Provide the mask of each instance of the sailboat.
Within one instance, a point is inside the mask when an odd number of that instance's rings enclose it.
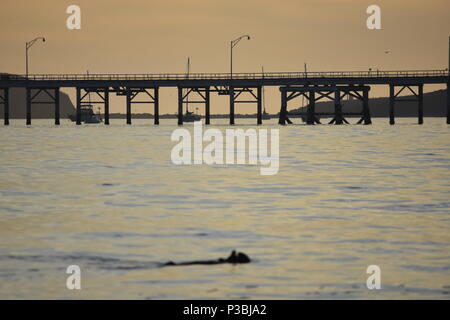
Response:
[[[183,116],[183,122],[192,122],[199,121],[201,120],[201,116],[192,112],[189,111],[189,96],[187,96],[186,99],[186,112]],[[190,58],[188,58],[187,67],[187,77],[189,77],[190,71]],[[188,90],[190,89],[185,89]]]
[[[100,112],[96,115],[93,110],[93,106],[91,102],[91,98],[90,91],[88,93],[88,104],[81,104],[80,113],[80,121],[87,124],[97,124],[102,122],[101,115],[100,117]],[[73,122],[77,121],[77,115],[75,114],[71,114],[67,116],[69,117],[69,119]],[[87,73],[89,76],[89,71]]]
[[[266,112],[265,103],[265,89],[263,85],[262,90],[262,97],[263,107],[262,120],[269,120],[271,119],[270,114]],[[264,69],[262,66],[262,73],[264,79]]]
[[[301,110],[303,110],[303,114],[301,116],[302,122],[306,123],[307,121],[307,116],[304,112],[306,106],[304,105],[305,95],[302,95],[302,99]],[[304,63],[304,69],[305,77],[307,77],[307,65],[308,64]],[[320,120],[320,115],[316,114],[315,117],[318,120],[316,121]]]

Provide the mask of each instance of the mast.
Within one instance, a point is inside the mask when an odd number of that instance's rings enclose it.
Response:
[[[92,107],[91,100],[91,93],[89,90],[88,95],[88,101],[89,107]],[[87,75],[89,80],[89,70],[87,70]]]
[[[263,114],[266,114],[267,113],[265,107],[265,88],[266,87],[262,86],[262,98],[263,110]],[[262,76],[264,79],[264,68],[262,65]]]
[[[189,88],[187,88],[186,91],[186,113],[189,113],[189,108],[188,110],[189,104]],[[190,59],[188,56],[187,65],[187,78],[189,78],[190,70]]]
[[[307,65],[308,64],[304,63],[304,67],[305,77],[307,77]],[[304,107],[304,101],[305,97],[302,93],[302,107]]]

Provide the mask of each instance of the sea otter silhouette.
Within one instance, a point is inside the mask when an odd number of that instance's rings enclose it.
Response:
[[[206,260],[192,261],[176,263],[172,261],[170,261],[164,264],[164,266],[175,266],[196,265],[207,265],[222,264],[226,263],[235,264],[250,263],[251,261],[249,257],[244,253],[238,252],[238,253],[234,250],[233,250],[228,258],[224,259],[220,258],[216,260]]]

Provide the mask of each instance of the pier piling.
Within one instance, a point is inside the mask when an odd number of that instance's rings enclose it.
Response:
[[[450,124],[450,82],[448,83],[447,84],[447,120],[447,124]]]
[[[230,125],[234,125],[235,123],[235,100],[234,87],[231,87],[231,85],[229,90],[230,100],[230,108],[229,119],[229,123]]]
[[[390,93],[389,97],[390,105],[390,110],[389,114],[390,118],[389,122],[391,126],[395,124],[395,96],[394,85],[391,84],[390,87]]]
[[[286,123],[287,104],[287,93],[285,89],[286,88],[281,87],[280,89],[281,95],[281,109],[279,115],[279,122],[277,122],[281,125],[285,125]]]
[[[261,125],[262,123],[262,88],[263,87],[259,86],[257,88],[257,125]]]
[[[338,90],[336,90],[335,93],[335,101],[334,99],[335,105],[335,114],[334,123],[337,125],[341,125],[344,123],[343,118],[342,112],[341,97],[341,92]]]
[[[159,87],[155,87],[154,90],[154,123],[155,125],[159,125]]]
[[[369,88],[368,88],[363,91],[363,111],[364,125],[368,125],[372,124],[370,112],[369,103]]]
[[[419,85],[418,88],[418,124],[423,124],[423,85]]]
[[[81,89],[82,88],[78,87],[76,89],[76,125],[81,125]]]
[[[4,125],[9,125],[9,88],[5,87],[7,88],[1,88],[0,90],[4,91],[2,96],[0,96],[0,103],[2,103],[4,108]]]
[[[315,120],[315,93],[314,91],[310,91],[309,94],[309,103],[307,107],[307,124],[310,125],[314,125],[316,121]]]
[[[183,125],[183,89],[182,87],[178,87],[178,125]]]
[[[58,87],[54,89],[54,94],[55,112],[55,125],[60,125],[60,88]]]
[[[26,87],[26,125],[31,125],[31,89],[30,87]]]
[[[131,90],[128,86],[126,89],[126,124],[131,125]]]
[[[205,90],[205,123],[206,125],[210,125],[210,87],[206,87]]]
[[[105,87],[104,90],[104,118],[105,116],[104,123],[105,125],[109,125],[110,124],[109,105],[109,87]]]

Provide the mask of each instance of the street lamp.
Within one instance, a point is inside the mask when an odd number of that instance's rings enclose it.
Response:
[[[230,57],[231,61],[230,66],[230,77],[232,80],[233,76],[233,49],[238,43],[238,42],[244,38],[247,38],[247,40],[250,40],[250,36],[248,35],[243,35],[236,39],[231,41],[230,44]]]
[[[42,40],[42,42],[45,42],[45,38],[43,37],[38,37],[28,42],[26,42],[26,79],[28,79],[28,51],[35,42],[39,40]]]

